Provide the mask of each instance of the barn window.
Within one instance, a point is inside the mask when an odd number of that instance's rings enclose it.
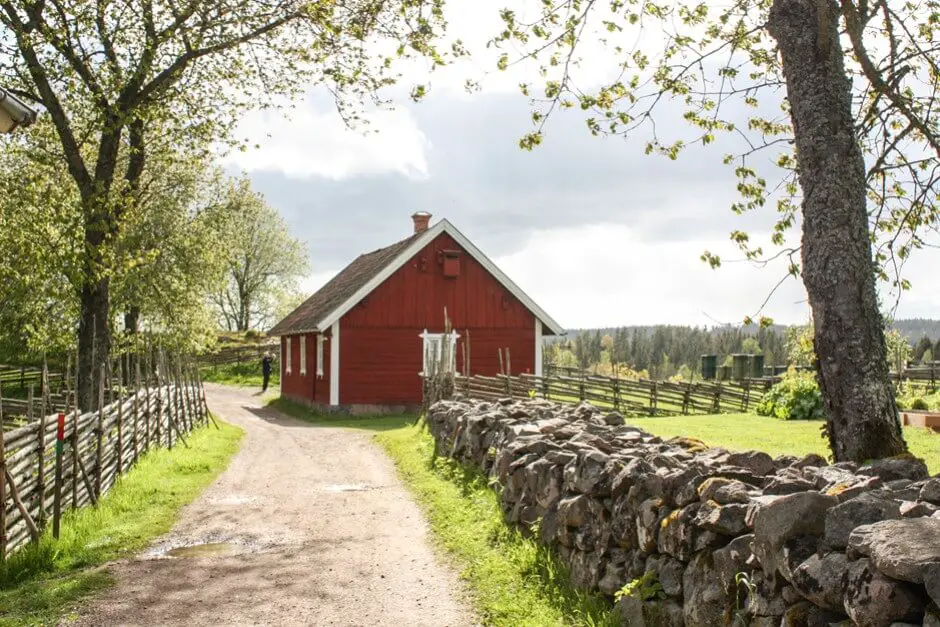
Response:
[[[323,364],[324,360],[324,345],[325,337],[321,334],[317,334],[316,361],[316,374],[318,378],[322,378],[324,374]]]
[[[285,371],[289,376],[292,372],[291,338],[289,335],[286,339],[286,350]]]
[[[306,349],[306,335],[300,335],[300,375],[305,377],[307,369],[306,364],[307,360]]]
[[[420,336],[423,340],[423,365],[421,375],[429,373],[433,363],[441,364],[442,356],[442,350],[445,342],[445,338],[449,339],[448,363],[443,366],[450,372],[456,371],[456,341],[459,336],[455,331],[448,334],[442,333],[428,333],[426,329]]]

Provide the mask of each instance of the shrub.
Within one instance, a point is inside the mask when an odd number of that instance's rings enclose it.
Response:
[[[929,409],[929,405],[925,399],[918,397],[913,400],[910,406],[911,410],[915,410],[924,411]]]
[[[758,405],[756,410],[759,415],[771,416],[784,420],[817,420],[825,418],[825,411],[822,397],[813,372],[798,372],[792,369],[782,377],[781,381],[773,386],[764,396]]]

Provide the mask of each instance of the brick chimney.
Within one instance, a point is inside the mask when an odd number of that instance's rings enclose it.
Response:
[[[432,214],[425,211],[418,211],[411,215],[414,226],[414,233],[421,233],[428,230],[430,221]]]

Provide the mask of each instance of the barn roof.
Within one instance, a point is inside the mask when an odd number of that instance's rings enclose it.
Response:
[[[556,322],[513,282],[467,238],[446,219],[442,219],[432,227],[386,247],[359,256],[291,313],[273,327],[268,333],[275,336],[309,332],[319,332],[328,328],[421,250],[442,233],[447,233],[521,302],[541,321],[546,333],[563,334],[565,330]]]

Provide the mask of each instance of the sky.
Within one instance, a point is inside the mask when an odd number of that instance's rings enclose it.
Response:
[[[530,153],[518,148],[518,139],[531,130],[529,102],[516,88],[519,81],[537,80],[533,66],[520,66],[507,73],[492,73],[496,52],[484,50],[485,39],[499,30],[498,5],[491,0],[474,0],[473,6],[459,1],[449,16],[471,51],[483,50],[470,61],[435,72],[429,97],[416,104],[406,98],[412,84],[427,81],[425,67],[406,66],[400,88],[389,91],[395,108],[370,113],[370,134],[345,128],[328,95],[315,88],[287,114],[279,111],[253,112],[242,119],[238,130],[260,147],[226,157],[231,172],[243,171],[309,249],[311,273],[301,282],[305,292],[311,293],[357,256],[406,237],[412,232],[411,213],[421,210],[452,222],[565,328],[651,324],[728,325],[760,312],[783,324],[803,324],[810,316],[805,293],[798,279],[791,278],[774,290],[786,273],[784,262],[761,267],[745,262],[729,262],[742,257],[728,237],[731,230],[746,230],[754,240],[765,242],[775,216],[771,207],[739,217],[729,209],[737,197],[732,167],[722,164],[723,145],[689,148],[675,161],[643,154],[649,132],[614,138],[591,137],[580,111],[563,111],[550,118],[543,144]],[[940,260],[938,251],[922,250],[907,266],[905,275],[914,285],[897,306],[896,317],[937,317],[940,301],[931,284],[932,265]],[[608,57],[593,49],[579,77],[582,85],[595,84],[611,74]],[[685,123],[676,109],[665,106],[656,128],[662,134],[683,133]],[[723,267],[714,270],[699,259],[704,250],[723,255]],[[461,87],[467,78],[482,79],[482,90],[469,94]]]

